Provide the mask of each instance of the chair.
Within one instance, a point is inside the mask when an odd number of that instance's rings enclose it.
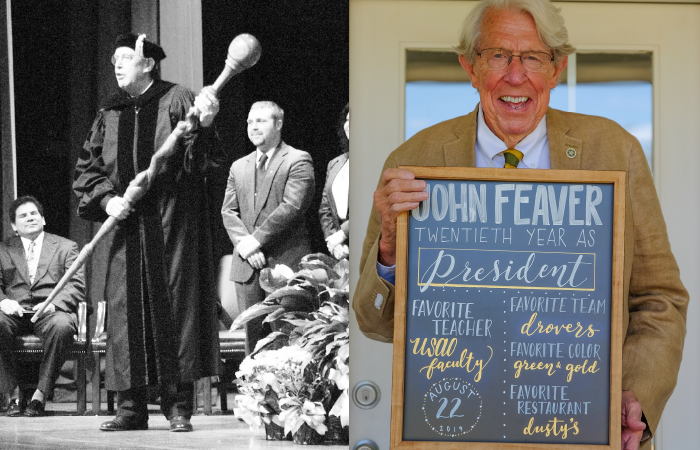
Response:
[[[86,410],[86,360],[88,340],[87,331],[87,304],[81,301],[78,305],[78,333],[74,337],[74,341],[70,348],[67,360],[75,360],[76,364],[77,380],[76,379],[77,391],[77,413],[83,415]],[[17,361],[40,361],[43,354],[42,342],[41,339],[34,335],[22,335],[15,338],[13,351]],[[28,386],[23,384],[23,388]]]
[[[94,366],[91,379],[92,391],[92,414],[99,415],[101,411],[101,388],[104,384],[101,375],[101,359],[105,357],[106,351],[106,334],[105,330],[106,308],[106,301],[99,301],[97,307],[97,311],[95,333],[91,342],[92,352],[92,356],[94,360]],[[114,392],[107,390],[107,410],[108,414],[114,414]]]
[[[229,364],[231,370],[226,370],[219,376],[219,380],[217,384],[217,390],[220,400],[221,411],[224,413],[228,411],[227,399],[228,389],[232,383],[228,378],[227,373],[232,373],[245,357],[245,331],[241,330],[233,331],[223,330],[219,331],[220,351],[220,357],[225,369]],[[197,382],[197,386],[203,390],[203,413],[209,416],[212,412],[211,383],[211,378],[207,377],[202,379]],[[197,390],[195,387],[195,411],[197,408]]]

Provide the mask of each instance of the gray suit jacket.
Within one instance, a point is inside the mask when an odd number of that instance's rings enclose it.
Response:
[[[241,237],[252,235],[260,242],[262,251],[270,267],[280,263],[294,268],[301,258],[311,251],[304,215],[313,198],[315,186],[313,169],[311,156],[307,152],[296,149],[282,142],[269,162],[265,180],[258,193],[258,201],[255,200],[255,191],[256,151],[234,162],[230,170],[225,197],[222,208],[222,214],[224,225],[234,246],[232,266],[230,279],[237,282],[246,282],[253,274],[254,270],[250,264],[239,255],[236,247]]]
[[[34,282],[30,284],[27,264],[23,245],[19,236],[13,236],[0,244],[0,293],[3,298],[8,298],[19,302],[21,306],[28,309],[44,301],[79,254],[78,247],[75,242],[49,233],[45,234]],[[76,313],[78,302],[85,301],[85,285],[82,267],[72,278],[58,295],[54,301],[55,306],[62,311]]]
[[[546,114],[551,169],[614,170],[627,172],[624,256],[624,280],[622,388],[632,390],[641,404],[651,430],[655,431],[663,409],[675,386],[682,355],[686,326],[685,322],[689,297],[680,279],[679,270],[671,250],[662,213],[647,161],[638,141],[616,123],[604,118],[564,112],[549,108]],[[443,122],[420,132],[389,155],[383,169],[402,165],[462,167],[474,167],[477,114],[478,108],[468,115]],[[360,276],[353,296],[353,305],[360,328],[367,337],[387,342],[393,339],[394,301],[394,286],[379,277],[376,270],[379,235],[381,227],[377,211],[373,206],[360,260]],[[575,148],[576,156],[570,159],[566,154],[568,148]],[[384,302],[376,301],[379,293],[383,296]]]

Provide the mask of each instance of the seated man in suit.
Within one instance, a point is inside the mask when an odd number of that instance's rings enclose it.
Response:
[[[24,196],[17,199],[11,204],[9,213],[13,230],[17,234],[0,244],[0,387],[1,391],[12,395],[6,415],[12,417],[21,416],[34,417],[44,415],[45,397],[51,392],[59,371],[67,355],[67,351],[77,330],[77,314],[78,302],[85,300],[85,287],[82,269],[78,271],[52,303],[44,311],[36,323],[30,321],[33,313],[48,296],[78,255],[78,247],[75,242],[44,232],[43,206],[32,196]],[[40,365],[38,385],[26,410],[20,401],[16,367],[12,350],[16,335],[35,333],[43,342],[43,357]]]
[[[257,150],[235,161],[231,166],[222,211],[224,225],[235,248],[232,261],[231,280],[235,282],[237,300],[241,311],[264,300],[266,295],[259,283],[260,269],[281,264],[289,266],[295,271],[302,257],[312,252],[304,216],[313,198],[315,182],[311,156],[306,152],[287,145],[281,138],[284,112],[278,105],[270,101],[255,102],[251,107],[247,121],[248,137]],[[246,323],[246,355],[253,351],[258,340],[264,336],[262,317]]]

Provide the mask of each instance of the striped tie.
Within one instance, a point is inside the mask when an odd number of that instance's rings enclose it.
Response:
[[[523,157],[523,153],[517,150],[513,149],[507,149],[504,153],[505,161],[504,168],[515,169]]]

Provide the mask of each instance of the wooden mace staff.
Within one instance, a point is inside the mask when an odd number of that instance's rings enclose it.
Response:
[[[187,114],[186,121],[178,124],[160,148],[152,157],[149,168],[139,173],[129,184],[123,196],[130,204],[135,204],[146,194],[166,160],[175,152],[178,140],[185,132],[194,129],[198,122],[197,118],[199,111],[195,110]],[[261,53],[261,46],[259,42],[253,35],[243,33],[237,36],[230,43],[224,69],[212,86],[215,96],[231,77],[253,66],[259,60]],[[36,322],[47,306],[51,304],[67,283],[84,264],[102,238],[113,229],[119,220],[114,217],[110,216],[102,225],[89,244],[86,244],[75,260],[31,319],[31,322]]]

